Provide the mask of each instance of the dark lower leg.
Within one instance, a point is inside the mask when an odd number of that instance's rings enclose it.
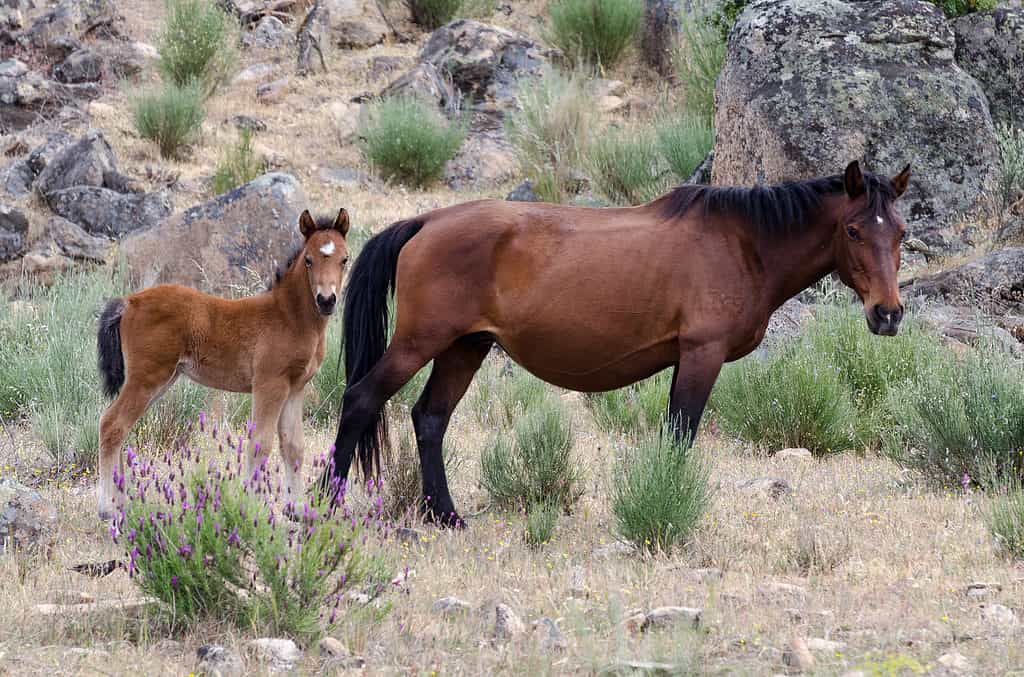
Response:
[[[688,448],[695,439],[708,398],[722,366],[723,361],[718,352],[705,348],[699,348],[683,353],[675,370],[668,411],[669,425],[678,440],[684,443]]]
[[[413,409],[412,416],[420,459],[423,484],[423,509],[425,518],[445,526],[464,526],[455,508],[448,485],[443,459],[443,440],[453,411],[465,393],[473,377],[490,349],[491,341],[476,337],[464,337],[435,359],[433,368],[426,387]]]

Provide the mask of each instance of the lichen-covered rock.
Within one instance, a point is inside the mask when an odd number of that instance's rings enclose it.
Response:
[[[0,553],[29,549],[48,551],[55,541],[59,519],[56,509],[36,491],[22,485],[12,478],[2,478],[0,482]]]
[[[540,76],[550,61],[559,57],[561,52],[543,47],[524,34],[472,20],[458,19],[433,32],[419,54],[420,61],[431,64],[449,77],[459,91],[470,98],[480,107],[504,110],[514,105],[518,79],[527,76]]]
[[[1009,247],[986,254],[979,259],[933,275],[905,283],[904,295],[910,297],[916,296],[942,299],[951,304],[976,308],[995,314],[1010,312],[1024,313],[1024,247]]]
[[[1001,8],[990,12],[981,12],[964,15],[953,22],[956,39],[956,59],[960,66],[978,80],[987,95],[992,118],[998,123],[1024,125],[1024,9]]]
[[[57,81],[72,84],[99,81],[102,75],[103,62],[101,57],[93,50],[85,48],[74,51],[63,61],[54,67],[53,76]]]
[[[471,136],[463,143],[458,152],[446,165],[443,179],[446,184],[454,190],[480,189],[493,188],[506,183],[515,176],[518,166],[510,144],[502,133],[483,133]]]
[[[54,213],[80,226],[89,233],[116,237],[120,237],[136,230],[148,228],[160,223],[169,216],[172,210],[169,194],[165,190],[145,194],[123,193],[104,187],[89,185],[78,185],[48,193],[47,201]]]
[[[107,178],[117,173],[115,154],[100,130],[91,130],[74,142],[64,146],[54,154],[39,173],[35,183],[35,189],[46,201],[56,191],[77,186],[104,186]]]
[[[289,174],[271,173],[186,211],[157,226],[134,232],[121,242],[121,251],[136,282],[144,286],[167,282],[189,285],[212,293],[225,294],[252,285],[254,272],[266,280],[301,240],[297,228],[299,215],[307,206],[307,200],[297,180]]]
[[[461,98],[456,92],[452,84],[438,69],[434,64],[424,62],[417,65],[390,83],[381,93],[382,98],[397,96],[411,96],[435,103],[439,108],[452,109],[459,105]]]
[[[332,40],[338,46],[344,48],[367,48],[381,43],[388,36],[389,30],[379,7],[373,0],[323,0],[322,5],[325,11],[327,23]]]
[[[979,208],[985,188],[994,180],[998,159],[995,132],[984,93],[975,79],[960,69],[954,60],[955,38],[942,12],[932,4],[913,0],[778,0],[755,0],[743,11],[729,35],[727,57],[716,87],[716,138],[713,176],[716,183],[742,185],[837,173],[852,159],[863,159],[872,170],[896,174],[907,162],[914,166],[910,189],[898,204],[912,234],[940,251],[956,245],[948,225],[962,214]]]

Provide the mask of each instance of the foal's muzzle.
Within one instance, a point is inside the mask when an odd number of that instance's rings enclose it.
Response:
[[[317,293],[315,298],[318,310],[321,315],[328,316],[332,315],[336,309],[337,301],[337,294],[332,294],[327,297],[322,296],[321,294]]]
[[[868,325],[871,332],[877,335],[890,336],[895,336],[898,331],[899,325],[903,317],[904,309],[903,305],[889,306],[881,304],[876,304],[866,313]]]

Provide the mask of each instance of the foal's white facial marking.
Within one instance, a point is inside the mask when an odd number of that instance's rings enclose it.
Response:
[[[335,245],[333,241],[329,241],[320,248],[320,252],[325,256],[329,256],[333,254],[335,250]]]
[[[876,216],[877,223],[881,225],[882,224],[885,222],[881,216]]]

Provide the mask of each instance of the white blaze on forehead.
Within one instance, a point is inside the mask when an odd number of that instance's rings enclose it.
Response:
[[[329,256],[333,254],[335,250],[335,245],[332,240],[324,245],[320,248],[320,252],[325,256]]]
[[[880,216],[876,216],[877,223],[879,224],[883,224],[884,222],[883,218]],[[332,247],[333,249],[333,244]]]

